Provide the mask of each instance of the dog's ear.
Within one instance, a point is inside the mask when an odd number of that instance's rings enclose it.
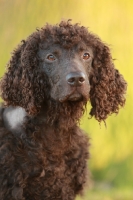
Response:
[[[94,59],[92,65],[92,73],[90,77],[91,90],[90,91],[90,99],[92,107],[91,112],[90,110],[90,115],[95,117],[99,122],[103,120],[104,122],[108,115],[109,115],[113,113],[118,113],[120,107],[124,106],[125,102],[125,98],[126,86],[127,86],[126,82],[123,77],[119,72],[114,66],[112,57],[110,51],[109,47],[103,43],[102,43],[100,39],[97,39],[97,42],[95,42],[94,51]]]
[[[45,74],[39,72],[38,67],[39,69],[39,63],[40,61],[37,55],[38,50],[39,46],[39,36],[38,32],[36,32],[30,36],[28,37],[26,41],[22,41],[20,45],[18,47],[13,53],[11,58],[7,66],[7,71],[1,80],[0,84],[1,96],[4,100],[7,105],[20,106],[24,108],[29,114],[34,115],[38,112],[42,102],[44,100],[46,80]]]

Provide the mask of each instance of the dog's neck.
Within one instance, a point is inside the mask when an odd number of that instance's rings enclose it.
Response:
[[[25,127],[23,126],[26,122],[26,126],[28,126],[29,120],[33,123],[40,127],[46,125],[53,128],[54,129],[58,129],[67,131],[68,130],[77,124],[83,113],[83,108],[82,110],[83,105],[81,104],[79,108],[81,109],[75,109],[77,108],[76,105],[72,105],[72,108],[74,108],[74,111],[70,110],[71,106],[65,110],[66,106],[65,108],[66,105],[57,107],[58,108],[53,107],[50,111],[49,107],[46,107],[49,105],[46,105],[42,106],[40,113],[39,113],[35,116],[31,116],[26,112],[24,108],[11,106],[4,109],[3,116],[4,123],[7,129],[13,132],[15,132],[13,131],[19,132],[24,129],[21,127]],[[53,114],[54,112],[54,116]]]

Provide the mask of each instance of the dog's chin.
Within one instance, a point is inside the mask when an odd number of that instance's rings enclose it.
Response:
[[[64,96],[60,98],[59,97],[59,101],[62,103],[65,102],[74,102],[87,101],[87,97],[86,97],[80,93],[74,93],[72,94],[71,94]]]
[[[73,94],[69,96],[67,100],[70,101],[82,101],[83,100],[83,96],[81,94],[77,93],[75,94]]]

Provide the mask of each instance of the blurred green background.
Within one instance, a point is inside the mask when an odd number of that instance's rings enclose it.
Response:
[[[54,24],[59,23],[61,19],[73,19],[73,23],[79,22],[83,25],[89,27],[90,30],[100,36],[101,39],[110,45],[112,53],[116,66],[124,76],[128,83],[128,90],[126,95],[127,99],[126,106],[122,109],[120,111],[118,115],[112,115],[107,121],[107,128],[93,119],[88,119],[88,113],[84,116],[81,123],[81,127],[88,133],[91,138],[91,158],[88,164],[91,171],[91,177],[92,181],[90,185],[90,190],[86,189],[85,195],[82,197],[78,197],[77,200],[81,199],[84,200],[133,200],[133,122],[133,91],[132,87],[133,81],[133,1],[131,0],[50,0],[0,0],[0,77],[4,73],[6,64],[10,57],[10,53],[21,40],[25,38],[38,27],[42,27],[46,22]]]

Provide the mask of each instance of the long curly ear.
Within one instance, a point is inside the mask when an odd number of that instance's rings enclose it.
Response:
[[[7,71],[1,80],[0,84],[1,96],[3,98],[7,105],[20,106],[24,108],[28,113],[32,115],[36,114],[39,110],[42,102],[44,99],[45,93],[44,95],[45,90],[46,80],[45,74],[39,72],[39,59],[37,55],[38,50],[39,46],[39,40],[40,40],[38,32],[34,32],[26,41],[22,41],[22,44],[19,45],[17,49],[13,52],[12,57],[7,66]]]
[[[94,53],[94,58],[92,66],[93,70],[92,69],[92,74],[90,77],[91,90],[90,93],[90,99],[92,107],[91,112],[90,110],[90,115],[95,117],[99,122],[103,120],[104,121],[108,116],[109,115],[113,113],[118,113],[120,107],[124,106],[125,102],[125,98],[126,86],[127,86],[125,81],[122,75],[114,67],[113,61],[111,56],[109,47],[107,46],[98,39],[97,40],[96,44],[95,42]]]

